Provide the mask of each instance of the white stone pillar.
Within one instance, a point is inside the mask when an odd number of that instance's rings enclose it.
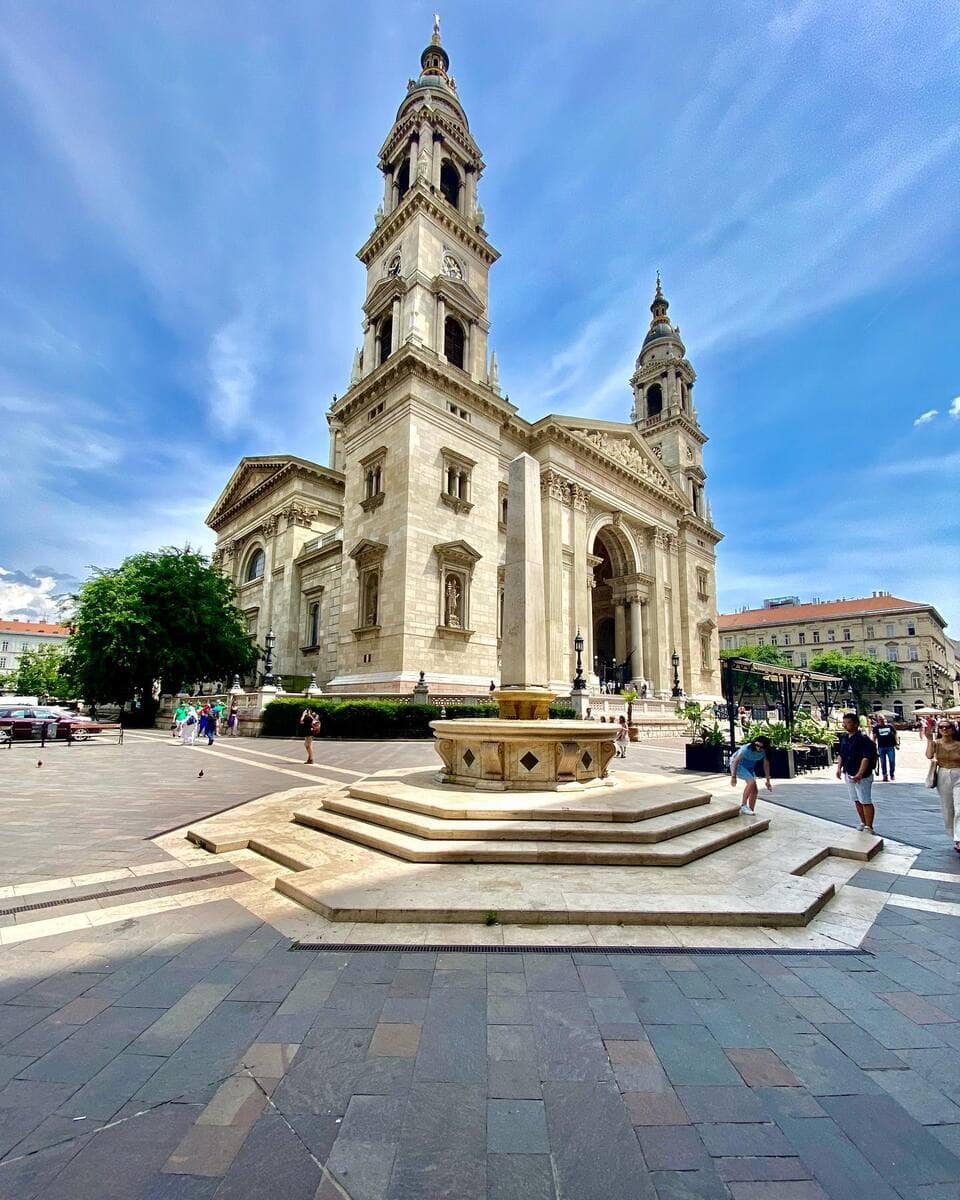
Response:
[[[410,170],[410,181],[412,187],[417,178],[419,151],[419,137],[416,133],[410,138],[409,148]]]
[[[474,215],[476,207],[476,190],[477,180],[476,173],[472,166],[468,165],[465,171],[465,188],[466,194],[465,198],[464,215],[471,220]]]
[[[376,365],[376,350],[375,327],[373,321],[367,320],[364,326],[362,376],[369,375]]]
[[[573,603],[574,633],[578,628],[585,641],[584,658],[584,674],[588,678],[593,674],[592,617],[590,609],[590,591],[588,577],[586,535],[587,493],[577,484],[571,484],[572,510],[573,587],[574,592]]]
[[[662,698],[669,695],[669,658],[672,650],[668,644],[669,632],[666,609],[666,578],[667,564],[663,561],[666,535],[654,530],[650,534],[648,543],[654,578],[653,595],[650,606],[651,646],[649,657],[650,677],[656,694]]]
[[[384,213],[387,214],[392,210],[393,203],[393,189],[394,175],[392,167],[388,167],[384,172],[384,196],[383,201]]]
[[[626,607],[623,601],[616,601],[614,607],[614,652],[618,665],[622,665],[626,658],[627,652],[626,629]]]
[[[395,353],[399,346],[401,331],[400,327],[401,317],[401,300],[399,296],[393,298],[392,311],[391,350],[391,354]]]
[[[631,671],[633,680],[638,681],[644,677],[643,654],[642,619],[641,613],[642,607],[639,596],[632,596],[629,601],[630,609],[630,633]]]
[[[554,472],[548,470],[541,474],[545,596],[545,611],[547,646],[547,669],[551,683],[566,683],[564,666],[563,619],[562,504],[564,493],[564,481]]]
[[[442,137],[437,134],[433,134],[432,161],[432,181],[433,187],[438,191],[440,187],[440,173],[442,153]]]

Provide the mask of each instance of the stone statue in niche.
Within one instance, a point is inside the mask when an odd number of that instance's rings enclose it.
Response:
[[[447,577],[445,589],[445,604],[444,623],[448,628],[459,629],[463,628],[463,597],[462,584],[459,578],[453,574]]]
[[[379,579],[377,573],[371,572],[366,577],[364,588],[363,626],[374,626],[378,624],[378,607]]]

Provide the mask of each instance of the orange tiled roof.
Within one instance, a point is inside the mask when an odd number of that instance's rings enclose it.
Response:
[[[719,615],[718,622],[720,631],[737,630],[762,625],[772,625],[888,613],[900,611],[913,611],[931,608],[930,605],[890,596],[871,597],[763,608]]]
[[[35,634],[66,637],[70,635],[70,630],[67,626],[46,622],[32,622],[16,620],[0,620],[0,632],[15,634]]]

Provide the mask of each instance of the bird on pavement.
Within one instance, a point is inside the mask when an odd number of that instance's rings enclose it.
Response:
[[[42,760],[38,760],[37,765],[38,768],[42,767],[43,763],[42,764]]]
[[[204,773],[203,769],[201,769],[198,774],[198,778],[202,778],[204,777]]]

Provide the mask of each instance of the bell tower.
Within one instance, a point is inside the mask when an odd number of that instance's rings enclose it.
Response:
[[[657,272],[654,298],[650,306],[652,317],[630,383],[635,397],[630,419],[688,499],[695,516],[710,521],[709,506],[705,498],[702,448],[708,439],[699,426],[697,413],[693,403],[693,390],[696,374],[687,358],[679,327],[672,324],[668,316],[669,302],[663,293],[660,276]]]

